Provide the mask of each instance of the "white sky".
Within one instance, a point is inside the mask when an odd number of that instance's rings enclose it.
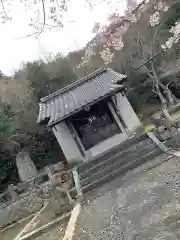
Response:
[[[93,36],[91,31],[95,22],[99,22],[103,24],[107,22],[107,17],[109,13],[113,12],[116,8],[120,9],[122,15],[126,7],[126,0],[113,0],[111,7],[105,4],[103,0],[96,0],[96,7],[92,10],[84,6],[85,0],[70,0],[71,3],[67,13],[65,21],[66,21],[65,27],[62,29],[57,28],[50,31],[46,31],[42,34],[40,39],[38,40],[32,37],[17,39],[28,34],[29,34],[29,27],[28,26],[29,18],[28,14],[22,6],[22,4],[18,4],[20,0],[13,0],[11,6],[10,14],[13,17],[11,22],[8,22],[4,24],[0,23],[0,30],[1,34],[0,41],[0,70],[7,74],[12,74],[16,68],[17,70],[22,62],[23,61],[32,61],[38,59],[43,58],[44,54],[49,53],[57,54],[58,52],[65,53],[75,50],[84,46]],[[72,21],[76,21],[73,24]],[[89,0],[90,2],[93,0]]]

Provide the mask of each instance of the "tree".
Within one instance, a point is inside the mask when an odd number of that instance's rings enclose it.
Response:
[[[19,150],[27,150],[38,168],[38,170],[49,164],[52,164],[65,159],[63,154],[50,128],[41,126],[36,123],[39,98],[44,96],[66,85],[70,82],[76,80],[76,76],[73,71],[70,63],[68,59],[58,55],[54,60],[49,62],[37,61],[25,64],[22,68],[17,71],[13,77],[9,77],[3,76],[0,82],[0,93],[1,97],[0,102],[0,113],[1,117],[0,122],[0,160],[0,191],[7,187],[8,183],[12,182],[15,183],[18,181],[18,177],[15,165],[15,156]]]
[[[169,7],[172,6],[175,1],[165,0],[142,0],[138,6],[137,4],[137,0],[127,0],[127,9],[124,16],[119,16],[119,9],[116,9],[114,13],[109,17],[110,21],[108,26],[101,26],[101,24],[97,23],[93,30],[98,34],[88,45],[85,49],[85,54],[81,59],[81,63],[77,66],[81,67],[88,62],[90,58],[94,56],[95,52],[94,49],[100,42],[101,46],[99,52],[99,53],[105,65],[110,64],[115,54],[112,50],[119,51],[123,48],[124,44],[123,40],[123,36],[127,31],[132,24],[140,20],[142,14],[146,9],[149,4],[153,4],[155,12],[150,16],[150,22],[155,25],[159,22],[160,12],[168,10]],[[33,29],[27,36],[32,36],[39,37],[47,28],[58,27],[64,27],[66,23],[66,15],[72,3],[72,0],[63,0],[59,1],[51,0],[32,0],[28,1],[24,0],[19,1],[19,6],[21,6],[22,10],[27,11],[27,14],[29,22],[29,26]],[[12,14],[13,3],[12,0],[1,0],[2,11],[2,16],[3,22],[9,21],[13,21]],[[91,9],[95,8],[98,3],[93,0],[86,0],[81,3]],[[104,0],[102,1],[109,5],[109,6],[113,4],[114,0]]]
[[[56,58],[50,62],[46,63],[42,61],[36,61],[32,63],[26,63],[22,70],[21,75],[24,75],[24,79],[28,79],[29,85],[32,89],[34,98],[36,102],[39,102],[40,98],[49,94],[63,87],[69,83],[75,80],[76,80],[76,76],[72,68],[68,59],[60,56],[56,56]]]
[[[106,65],[110,64],[116,54],[115,51],[119,50],[124,57],[124,51],[128,51],[129,53],[130,61],[137,63],[135,67],[136,69],[138,64],[141,68],[141,73],[146,72],[146,73],[153,83],[153,90],[159,97],[163,105],[174,105],[176,99],[171,92],[167,83],[166,87],[160,80],[158,75],[163,74],[161,61],[159,61],[158,55],[165,54],[166,49],[169,49],[168,54],[172,56],[172,46],[178,42],[179,38],[179,22],[175,20],[171,7],[178,9],[176,4],[180,4],[170,1],[151,1],[147,3],[144,1],[135,9],[130,11],[123,17],[116,17],[116,21],[111,24],[105,29],[100,28],[100,32],[103,37],[102,44],[102,50],[99,52]],[[94,44],[89,44],[89,52],[86,50],[84,59],[82,58],[81,66],[88,62],[88,59],[94,56],[93,47],[94,49]],[[144,36],[139,34],[138,25],[141,25],[142,28],[146,27],[145,32],[146,39]],[[135,32],[130,36],[132,25],[136,25]],[[127,65],[128,58],[124,58],[124,65]],[[170,29],[167,30],[167,25],[170,26],[170,22],[176,26],[171,25]],[[174,35],[166,41],[170,34]],[[128,44],[129,51],[125,48]],[[133,39],[130,43],[129,39]],[[129,71],[125,71],[128,75]],[[178,17],[176,13],[176,15],[176,20]],[[133,43],[135,40],[136,44]]]
[[[22,11],[27,13],[25,17],[28,19],[30,31],[26,36],[32,36],[39,37],[46,29],[50,29],[56,27],[63,28],[66,23],[66,14],[72,2],[71,0],[59,0],[61,1],[55,0],[20,0],[15,2],[11,0],[1,0],[1,18],[3,23],[6,23],[8,21],[13,21],[14,14],[13,13],[13,8],[18,7]],[[81,3],[86,7],[92,10],[99,2],[92,0],[86,0]],[[137,0],[127,0],[127,6],[133,8],[137,5]],[[113,1],[111,0],[103,0],[106,4],[111,5]]]

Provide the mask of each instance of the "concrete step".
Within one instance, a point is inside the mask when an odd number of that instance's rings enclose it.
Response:
[[[144,148],[138,149],[137,151],[131,152],[128,155],[120,156],[118,154],[114,155],[110,158],[105,161],[102,162],[97,165],[96,164],[90,169],[84,173],[80,175],[80,179],[81,185],[82,187],[90,184],[98,179],[102,178],[107,175],[108,175],[117,170],[122,168],[123,169],[126,165],[130,166],[131,164],[132,163],[137,162],[149,153],[152,152],[157,149],[157,146],[153,143],[149,144],[151,145],[145,145]]]
[[[87,168],[87,167],[83,169],[83,171],[84,172],[80,172],[78,168],[80,180],[81,179],[84,179],[98,170],[104,169],[106,167],[118,161],[122,161],[122,163],[124,158],[126,162],[130,158],[132,158],[131,155],[135,154],[135,155],[139,154],[139,156],[141,155],[140,150],[141,152],[143,148],[147,148],[149,146],[156,147],[154,142],[152,146],[152,142],[149,138],[145,140],[127,148],[122,151],[118,151],[118,148],[117,151],[115,153],[113,152],[107,156],[101,157],[100,159],[94,160],[92,161],[90,165],[88,163],[89,168]],[[82,169],[80,170],[82,171]]]
[[[127,140],[119,145],[99,156],[95,159],[91,161],[84,162],[77,166],[77,170],[79,175],[80,182],[83,192],[90,190],[99,185],[110,180],[114,177],[122,174],[136,167],[141,164],[146,162],[158,155],[162,152],[152,140],[145,133]]]
[[[105,152],[94,159],[94,160],[81,163],[78,167],[77,165],[77,167],[79,174],[83,174],[84,173],[95,165],[97,165],[117,154],[124,156],[131,152],[133,152],[144,146],[151,144],[152,142],[147,136],[146,134],[141,134],[141,135],[133,137],[134,138],[129,139],[123,143],[113,148],[109,151]]]
[[[148,153],[140,158],[127,163],[128,164],[125,164],[119,168],[116,169],[108,174],[105,175],[99,178],[99,177],[93,180],[95,181],[90,182],[82,187],[82,189],[83,193],[84,193],[100,186],[105,183],[106,183],[116,177],[124,174],[130,170],[131,170],[148,161],[149,161],[162,153],[162,151],[158,148],[157,148],[152,151]]]

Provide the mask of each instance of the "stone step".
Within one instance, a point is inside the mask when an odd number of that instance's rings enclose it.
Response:
[[[96,163],[93,168],[89,169],[89,171],[86,171],[86,173],[80,175],[80,179],[81,185],[82,187],[90,184],[98,179],[102,178],[107,175],[108,175],[117,170],[123,168],[128,164],[134,163],[134,161],[138,161],[137,162],[149,153],[157,149],[157,146],[153,143],[149,144],[151,145],[147,145],[137,151],[131,152],[130,154],[123,156],[115,155],[105,161],[104,161],[100,164],[96,165]],[[82,177],[83,175],[83,179]]]
[[[81,163],[78,167],[77,165],[77,167],[79,174],[86,172],[86,171],[94,166],[95,163],[96,165],[102,162],[103,161],[105,161],[110,158],[114,155],[119,154],[117,153],[123,152],[120,154],[124,155],[130,152],[136,151],[137,149],[142,147],[142,146],[150,144],[152,141],[148,138],[146,134],[143,133],[142,135],[136,136],[113,148],[109,151],[105,152],[94,159],[94,160]]]
[[[80,179],[83,179],[92,174],[94,173],[92,172],[96,172],[96,169],[100,170],[118,161],[123,161],[123,159],[127,159],[128,162],[128,160],[132,154],[137,154],[141,155],[141,153],[138,153],[145,147],[151,146],[152,145],[152,141],[149,139],[147,139],[145,140],[127,148],[122,151],[118,151],[118,148],[117,150],[114,154],[114,152],[111,152],[111,154],[106,155],[103,157],[99,159],[95,160],[93,160],[91,165],[88,164],[89,168],[83,168],[86,169],[82,172],[79,172],[79,168],[78,170]],[[155,144],[153,142],[153,144],[155,148]]]
[[[105,183],[106,183],[116,177],[122,175],[130,170],[131,170],[148,161],[149,161],[160,154],[161,154],[162,151],[158,148],[155,148],[155,149],[138,159],[134,159],[134,160],[125,164],[119,168],[116,169],[108,174],[102,176],[102,177],[94,179],[94,181],[90,182],[82,187],[82,189],[83,193],[84,193],[100,186]]]

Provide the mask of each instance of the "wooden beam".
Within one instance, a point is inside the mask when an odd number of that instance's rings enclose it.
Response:
[[[29,233],[21,237],[19,240],[24,240],[35,239],[33,238],[49,228],[63,220],[67,218],[68,217],[70,217],[71,213],[72,212],[69,212],[56,219],[42,226],[37,229],[36,229]]]
[[[40,215],[46,208],[50,202],[50,201],[46,202],[45,202],[44,206],[39,210],[41,211],[37,211],[39,212],[31,219],[31,221],[27,224],[26,225],[14,239],[15,240],[20,240],[21,236],[30,229],[32,225],[37,219]]]
[[[66,230],[63,240],[72,240],[73,235],[75,228],[76,222],[81,210],[81,206],[80,202],[77,202],[74,208],[73,208],[71,216],[67,227]]]

